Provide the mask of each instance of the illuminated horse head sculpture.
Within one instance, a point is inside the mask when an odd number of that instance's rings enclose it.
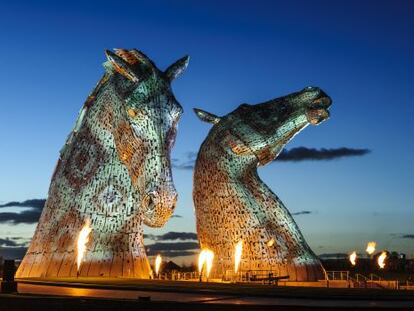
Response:
[[[243,104],[226,116],[220,117],[195,108],[198,118],[214,125],[200,149],[195,166],[193,195],[196,215],[198,236],[202,248],[211,249],[214,253],[216,272],[224,274],[226,270],[234,270],[235,245],[242,240],[241,270],[272,270],[275,275],[289,275],[290,280],[310,281],[324,278],[323,269],[319,261],[306,242],[290,213],[279,199],[260,179],[257,173],[257,166],[264,165],[274,160],[288,142],[300,131],[310,124],[316,125],[329,117],[328,109],[331,104],[330,98],[318,88],[309,87],[299,92],[256,105]]]
[[[170,152],[175,140],[177,124],[183,109],[173,95],[170,84],[187,66],[188,57],[181,58],[164,72],[160,71],[148,57],[138,50],[117,49],[114,53],[106,50],[108,61],[103,64],[107,71],[83,106],[74,128],[61,152],[60,158],[52,178],[49,195],[30,246],[17,272],[17,277],[49,277],[88,276],[120,276],[148,278],[151,272],[143,244],[143,224],[154,227],[163,226],[172,214],[175,207],[177,195],[171,175]],[[78,253],[77,242],[81,229],[90,222],[91,232],[87,237],[86,250],[81,256],[81,263],[78,267],[76,260]]]

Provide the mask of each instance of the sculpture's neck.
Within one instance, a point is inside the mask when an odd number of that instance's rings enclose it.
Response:
[[[89,125],[95,125],[94,128],[97,124],[96,123],[97,119],[102,118],[105,114],[99,115],[98,113],[102,108],[106,110],[107,114],[109,117],[107,121],[108,128],[113,125],[113,119],[114,113],[112,113],[114,105],[113,100],[110,95],[113,91],[113,83],[107,83],[110,79],[110,74],[106,73],[99,81],[96,86],[88,96],[79,113],[72,130],[69,134],[66,141],[64,146],[59,150],[62,158],[67,151],[67,150],[71,148],[75,138],[85,125],[86,121],[88,120]]]
[[[257,138],[253,134],[251,139],[256,143],[249,144],[249,148],[253,151],[256,156],[258,161],[258,165],[262,166],[267,164],[275,159],[283,149],[290,140],[301,131],[309,124],[307,119],[305,115],[300,114],[293,116],[289,119],[282,125],[272,132],[264,136],[256,134]]]
[[[211,135],[202,145],[197,158],[194,174],[195,174],[194,180],[199,184],[208,184],[208,187],[222,187],[222,183],[227,184],[241,183],[245,175],[257,169],[258,158],[253,154],[239,155],[235,154],[226,144],[217,144],[216,135],[220,136],[225,134],[219,133],[215,135]]]
[[[257,176],[257,166],[261,166],[273,161],[291,139],[309,124],[305,115],[294,115],[282,125],[273,131],[269,130],[269,133],[265,134],[254,131],[237,131],[237,134],[233,132],[233,127],[237,127],[237,120],[227,120],[234,126],[230,126],[213,128],[208,137],[203,143],[198,156],[196,169],[204,169],[210,166],[216,167],[210,173],[219,175],[223,175],[234,182]]]

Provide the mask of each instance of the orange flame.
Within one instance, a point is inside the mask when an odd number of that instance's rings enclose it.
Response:
[[[240,265],[242,254],[243,245],[243,241],[241,240],[236,244],[235,249],[235,273],[237,273]]]
[[[370,242],[368,242],[366,250],[366,252],[370,255],[374,253],[376,248],[376,242],[372,241]]]
[[[214,252],[208,249],[204,249],[200,252],[198,260],[198,266],[199,272],[201,275],[203,268],[204,266],[205,268],[205,273],[207,278],[208,278],[211,271],[214,257]]]
[[[81,230],[78,237],[77,242],[77,268],[79,272],[80,268],[84,254],[86,250],[86,244],[88,243],[89,239],[89,235],[92,230],[90,226],[90,221],[91,220],[87,219],[85,224]]]
[[[380,269],[383,269],[385,266],[385,259],[387,258],[387,254],[384,250],[379,257],[378,256],[377,262]]]
[[[354,266],[356,265],[356,261],[357,257],[356,251],[352,251],[354,252],[350,254],[349,259],[352,265]]]
[[[156,256],[155,263],[155,272],[157,276],[159,275],[161,263],[162,263],[162,259],[160,255],[159,254]]]

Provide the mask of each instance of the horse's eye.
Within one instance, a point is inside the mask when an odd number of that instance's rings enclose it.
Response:
[[[135,109],[131,108],[130,108],[127,110],[128,116],[133,118],[136,117],[137,113]]]
[[[144,114],[144,112],[143,111],[132,108],[128,108],[127,111],[128,116],[132,118],[136,118],[141,116],[141,118]]]

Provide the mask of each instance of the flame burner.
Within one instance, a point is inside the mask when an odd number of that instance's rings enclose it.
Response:
[[[203,249],[200,253],[199,255],[198,262],[198,268],[200,276],[200,280],[201,278],[204,270],[205,275],[208,280],[213,264],[214,254],[211,250],[207,249]]]
[[[387,254],[384,250],[379,257],[378,256],[377,262],[380,269],[386,268],[385,267],[385,261],[387,257]]]
[[[79,273],[82,261],[86,250],[86,246],[89,241],[89,234],[91,233],[92,229],[90,226],[90,221],[88,218],[87,220],[80,232],[77,241],[77,267],[78,273]]]
[[[241,260],[243,247],[243,243],[241,239],[236,245],[235,248],[235,265],[234,270],[236,274],[238,272]]]
[[[374,241],[370,241],[372,242],[368,242],[367,245],[366,252],[370,255],[371,255],[375,252],[376,248],[376,242]]]
[[[155,263],[155,273],[158,278],[159,276],[160,268],[162,261],[162,259],[160,255],[159,254],[156,256]]]
[[[357,256],[356,251],[352,251],[354,252],[350,254],[349,259],[353,267],[354,266],[356,265]]]

